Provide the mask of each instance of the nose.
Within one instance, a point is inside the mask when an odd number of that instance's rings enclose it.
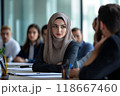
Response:
[[[58,27],[58,32],[61,32],[61,27]]]
[[[75,37],[75,41],[77,41],[77,37]]]

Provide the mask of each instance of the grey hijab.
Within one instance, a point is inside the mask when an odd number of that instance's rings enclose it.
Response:
[[[47,31],[47,35],[44,47],[43,57],[44,61],[48,64],[58,64],[58,63],[63,61],[64,56],[66,49],[67,48],[69,44],[74,38],[70,28],[70,21],[69,17],[64,14],[65,13],[58,12],[54,14],[53,14],[50,19],[48,23]],[[64,21],[66,25],[66,32],[67,30],[65,37],[64,37],[60,39],[54,37],[52,31],[52,26],[54,23],[54,21],[59,17],[61,17]]]

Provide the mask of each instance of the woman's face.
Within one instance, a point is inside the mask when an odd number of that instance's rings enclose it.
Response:
[[[31,27],[29,30],[28,35],[28,37],[32,44],[33,43],[37,40],[39,34],[38,33],[37,29],[35,27]]]
[[[65,22],[61,19],[56,19],[53,24],[52,27],[52,31],[54,36],[59,39],[62,38],[66,35],[66,26]]]

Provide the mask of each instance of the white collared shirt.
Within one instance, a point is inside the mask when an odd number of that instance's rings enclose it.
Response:
[[[20,47],[17,41],[16,41],[12,38],[7,42],[5,44],[5,54],[8,59],[9,57],[9,62],[11,62],[16,56],[19,52],[20,51]],[[0,40],[0,48],[4,47],[3,46],[3,42],[4,41]]]

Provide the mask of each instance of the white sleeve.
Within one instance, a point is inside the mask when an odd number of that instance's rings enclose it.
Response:
[[[92,51],[89,52],[83,57],[78,61],[77,62],[77,63],[80,69],[81,68],[82,68],[85,62],[89,59],[92,54]]]
[[[16,56],[20,51],[21,49],[18,43],[16,42],[15,42],[12,48],[12,57],[11,55],[12,59],[16,57]]]

